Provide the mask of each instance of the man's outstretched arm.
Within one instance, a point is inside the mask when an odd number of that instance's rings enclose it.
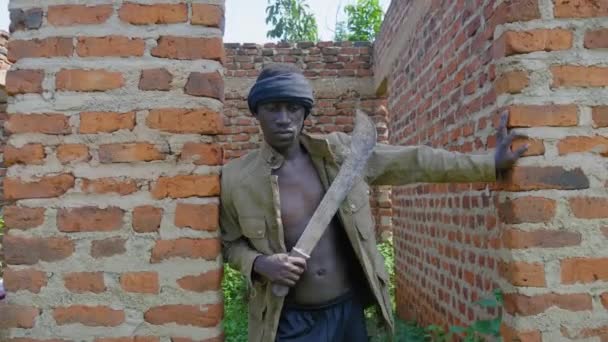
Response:
[[[369,184],[376,185],[401,185],[413,183],[455,183],[478,182],[494,182],[499,175],[510,169],[523,154],[527,150],[527,146],[523,146],[516,151],[511,151],[510,147],[515,135],[507,133],[507,125],[508,117],[505,113],[501,118],[497,133],[497,143],[494,153],[476,154],[467,154],[423,146],[395,146],[383,144],[378,144],[368,162],[365,176]],[[344,140],[347,135],[340,135],[343,144],[348,146],[350,142]]]

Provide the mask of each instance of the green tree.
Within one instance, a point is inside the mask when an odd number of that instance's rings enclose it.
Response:
[[[266,9],[266,24],[272,24],[272,29],[267,32],[267,37],[272,38],[277,38],[285,42],[313,41],[318,41],[318,29],[316,20],[314,16],[310,11],[310,7],[305,2],[305,0],[269,0],[269,4]]]
[[[345,10],[347,17],[348,41],[373,41],[381,26],[384,14],[378,0],[356,0],[355,4],[346,5]]]
[[[348,40],[348,32],[346,27],[346,23],[344,21],[340,21],[336,23],[336,26],[334,34],[334,41],[339,42],[345,41]]]

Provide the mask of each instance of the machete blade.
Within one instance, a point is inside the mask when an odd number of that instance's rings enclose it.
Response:
[[[290,252],[290,256],[296,256],[308,259],[312,251],[324,233],[328,225],[354,184],[356,177],[362,173],[375,146],[377,139],[376,127],[373,121],[361,110],[356,110],[355,126],[352,134],[350,150],[346,159],[342,164],[338,173],[325,194],[295,246]],[[287,295],[289,288],[285,286],[274,284],[272,289],[275,296],[283,297]]]

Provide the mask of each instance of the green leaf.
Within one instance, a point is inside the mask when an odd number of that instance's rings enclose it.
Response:
[[[466,332],[467,330],[467,328],[458,326],[451,326],[449,330],[451,332],[457,334],[462,334]]]
[[[499,320],[493,319],[495,320],[479,320],[473,323],[472,327],[476,332],[487,335],[496,335],[500,330],[500,320]]]
[[[496,307],[498,307],[502,305],[494,298],[485,298],[474,302],[475,304],[485,308]]]

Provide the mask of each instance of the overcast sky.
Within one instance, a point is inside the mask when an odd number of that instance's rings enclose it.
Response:
[[[268,29],[265,23],[265,9],[269,0],[226,0],[226,30],[224,38],[225,42],[245,42],[260,43],[272,41],[265,36]],[[344,5],[355,2],[355,0],[306,0],[315,14],[319,28],[320,40],[332,40],[336,19],[336,14],[339,7],[342,13]],[[9,23],[8,4],[8,0],[0,0],[0,29],[8,30]],[[384,9],[388,8],[391,0],[379,0]]]

